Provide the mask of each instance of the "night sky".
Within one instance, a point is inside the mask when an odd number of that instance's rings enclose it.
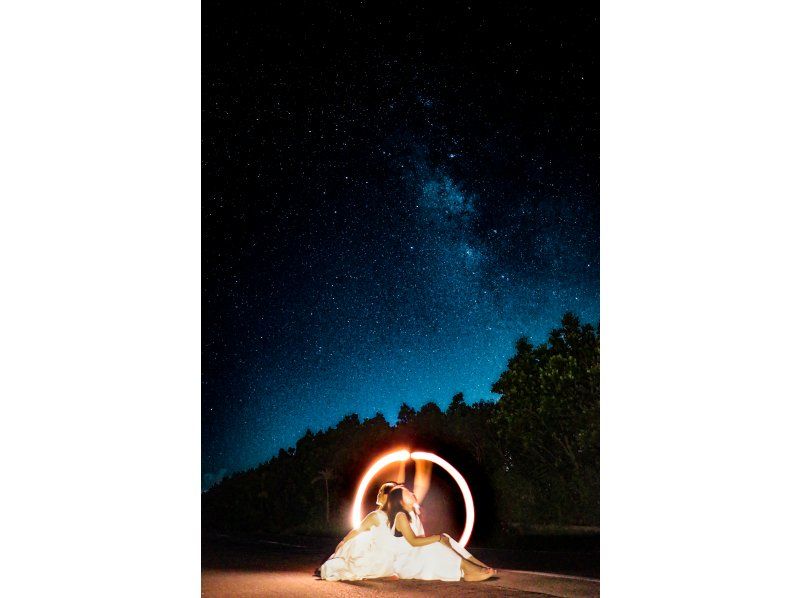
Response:
[[[445,408],[455,392],[464,391],[467,402],[496,398],[490,391],[522,334],[540,343],[568,309],[594,325],[599,322],[599,33],[597,6],[569,10],[542,3],[439,3],[307,3],[295,1],[264,3],[248,12],[231,12],[231,3],[203,5],[202,109],[203,243],[202,467],[205,488],[220,475],[259,464],[293,443],[308,429],[326,428],[350,412],[366,417],[381,411],[392,424],[402,401],[416,408],[431,400]]]

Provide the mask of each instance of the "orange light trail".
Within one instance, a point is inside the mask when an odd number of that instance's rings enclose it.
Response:
[[[432,453],[416,451],[412,453],[404,449],[381,456],[372,464],[362,478],[357,490],[352,510],[351,523],[354,529],[359,526],[362,518],[361,505],[367,488],[374,477],[379,471],[391,463],[404,462],[410,459],[428,461],[440,466],[448,472],[456,482],[462,492],[465,501],[466,519],[465,526],[459,542],[462,546],[466,546],[472,532],[475,518],[473,497],[467,483],[461,474],[450,464],[440,457]]]

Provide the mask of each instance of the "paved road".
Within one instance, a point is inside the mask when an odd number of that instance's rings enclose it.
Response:
[[[314,578],[306,571],[244,571],[211,569],[202,571],[202,596],[210,597],[244,598],[270,596],[302,597],[315,596],[345,597],[372,596],[377,595],[391,597],[424,596],[450,597],[505,596],[522,595],[548,597],[595,597],[600,595],[600,582],[583,578],[565,578],[528,573],[499,570],[498,577],[482,582],[472,583],[405,580],[392,581],[384,580],[368,580],[353,582],[328,582]]]
[[[304,597],[311,596],[349,597],[382,595],[390,597],[435,595],[439,598],[454,596],[465,598],[476,596],[509,596],[519,595],[557,597],[599,597],[600,587],[599,580],[585,577],[499,568],[502,563],[490,562],[499,569],[497,577],[477,583],[404,580],[369,580],[354,582],[326,582],[314,577],[312,572],[327,555],[328,547],[315,548],[299,543],[261,541],[248,544],[217,541],[203,544],[202,595],[208,597],[244,598],[270,596]],[[479,558],[486,559],[490,556],[471,548]]]

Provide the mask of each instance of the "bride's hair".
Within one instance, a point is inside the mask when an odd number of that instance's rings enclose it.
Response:
[[[377,496],[376,504],[380,504],[379,500],[380,500],[381,496],[389,493],[392,488],[398,486],[398,483],[393,481],[388,481],[380,486]],[[383,506],[385,507],[386,502]]]
[[[387,522],[390,528],[394,525],[396,515],[401,512],[405,513],[411,519],[409,512],[403,507],[403,487],[399,486],[395,486],[389,493],[387,502],[384,508],[387,512],[388,518]]]

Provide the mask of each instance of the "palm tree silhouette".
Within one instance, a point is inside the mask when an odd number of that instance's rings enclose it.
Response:
[[[318,481],[324,481],[325,486],[326,498],[326,524],[330,523],[329,522],[329,481],[333,479],[334,475],[333,470],[329,468],[326,468],[319,471],[317,476],[312,480],[312,484]]]

